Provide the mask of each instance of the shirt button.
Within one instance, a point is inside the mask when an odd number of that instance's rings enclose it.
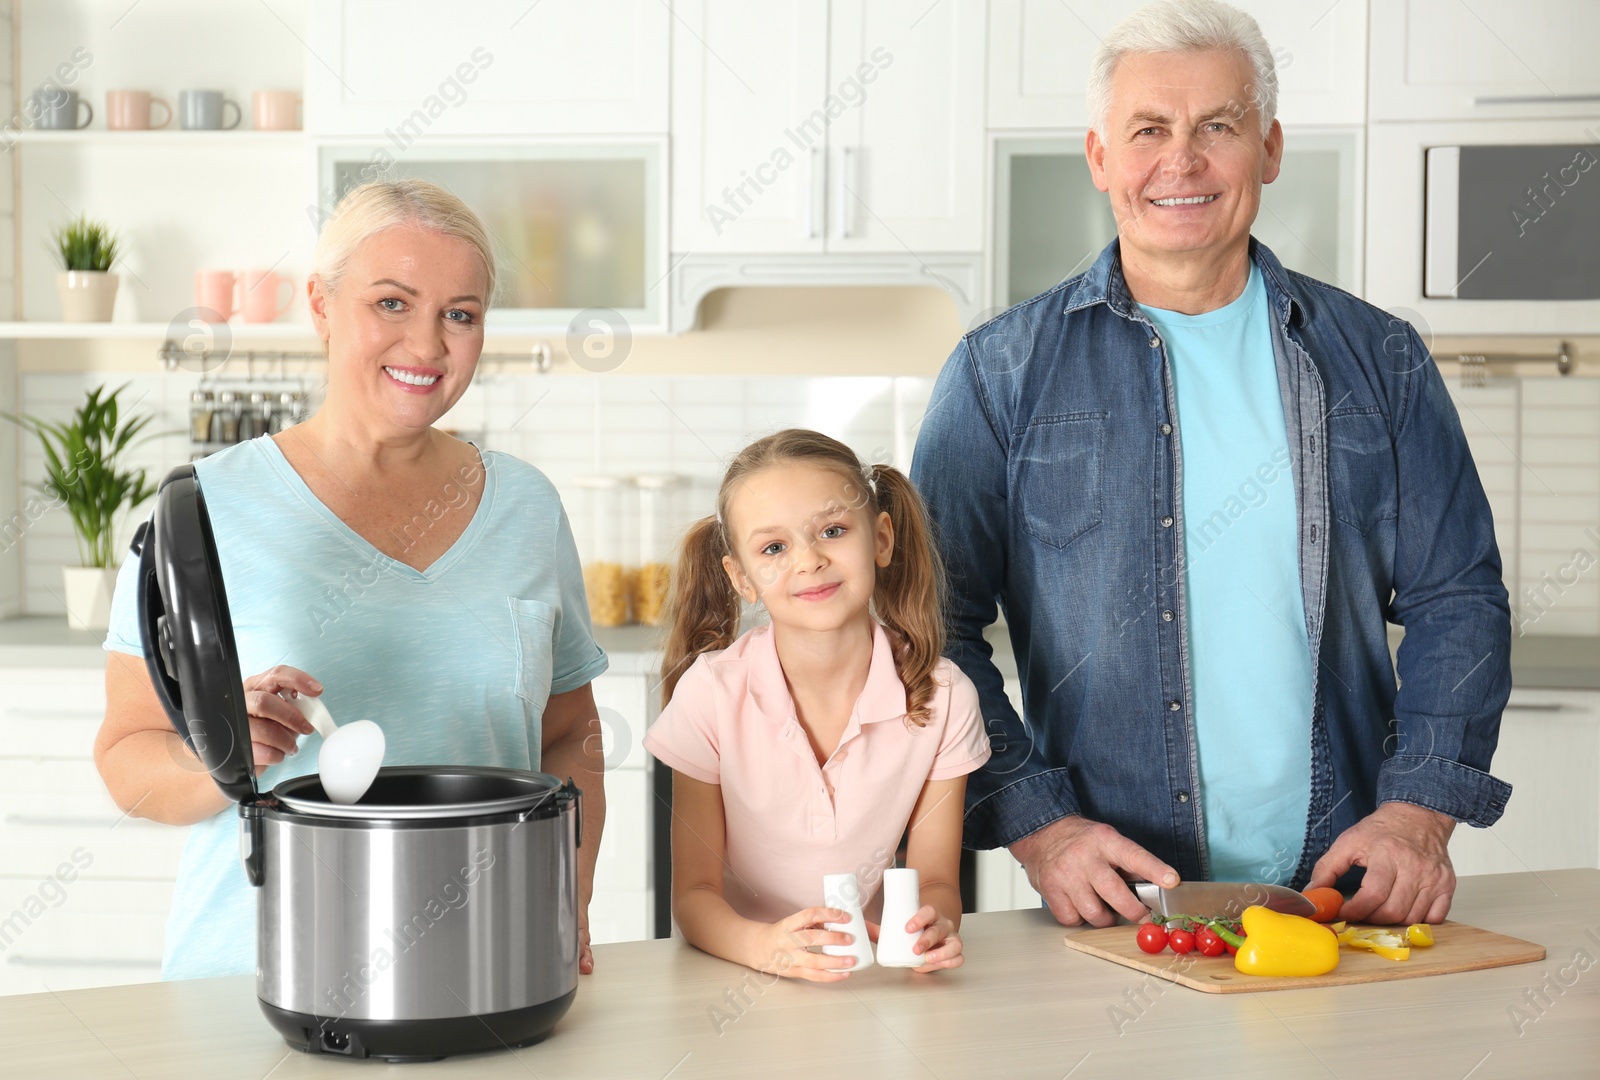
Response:
[[[1174,620],[1175,616],[1173,611],[1169,610],[1164,610],[1161,615],[1161,618],[1166,622],[1170,622]]]
[[[1153,348],[1159,347],[1161,343],[1159,336],[1152,336],[1149,340],[1149,346]]]
[[[1171,434],[1172,430],[1172,425],[1169,423],[1164,423],[1160,425],[1160,431],[1162,435],[1166,436]]]
[[[1169,528],[1174,524],[1174,518],[1169,515],[1167,516],[1163,516],[1160,520],[1161,526]]]
[[[1169,711],[1176,712],[1181,709],[1181,702],[1174,700],[1169,702]]]
[[[1187,803],[1189,800],[1189,794],[1185,791],[1180,791],[1176,793],[1177,800],[1181,803]]]

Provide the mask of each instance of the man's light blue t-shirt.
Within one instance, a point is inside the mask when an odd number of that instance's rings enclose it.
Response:
[[[1283,883],[1291,878],[1302,854],[1309,802],[1314,672],[1301,591],[1297,516],[1286,429],[1271,338],[1270,313],[1261,274],[1252,261],[1245,290],[1236,300],[1214,311],[1188,315],[1141,305],[1166,344],[1176,396],[1182,471],[1187,632],[1203,813],[1212,879]]]
[[[282,663],[306,671],[322,683],[324,701],[337,722],[371,719],[386,733],[385,765],[466,764],[538,770],[541,756],[541,720],[548,696],[581,688],[606,669],[607,659],[592,637],[578,558],[557,491],[537,469],[508,454],[483,452],[483,494],[470,522],[452,546],[423,572],[379,552],[316,498],[269,437],[260,437],[197,462],[196,470],[212,521],[244,679]],[[184,849],[165,935],[163,979],[254,973],[256,963],[255,895],[241,867],[237,811],[231,808],[192,826]],[[418,503],[410,524],[394,534],[401,545],[418,542],[428,528],[459,527],[476,466]],[[142,655],[137,609],[136,558],[128,557],[119,574],[106,646],[118,663],[117,653]],[[257,777],[261,791],[315,769],[321,737],[302,736],[299,752]]]

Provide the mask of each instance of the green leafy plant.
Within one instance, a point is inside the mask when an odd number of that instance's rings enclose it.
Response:
[[[122,457],[153,418],[148,415],[122,417],[118,398],[127,385],[105,393],[105,385],[92,388],[69,422],[55,423],[28,416],[0,413],[4,417],[36,435],[43,447],[47,465],[46,479],[33,487],[66,507],[72,518],[83,566],[106,568],[115,566],[114,517],[122,508],[135,509],[156,493],[156,487],[147,481],[146,470],[122,468]]]
[[[121,242],[105,224],[89,220],[81,213],[78,218],[56,228],[52,235],[56,253],[66,271],[109,271],[119,253]]]

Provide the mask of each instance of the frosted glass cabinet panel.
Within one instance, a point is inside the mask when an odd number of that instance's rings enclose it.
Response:
[[[463,199],[484,220],[494,245],[500,277],[492,320],[497,326],[564,327],[584,309],[607,308],[616,311],[635,329],[658,327],[662,323],[659,282],[663,276],[661,148],[655,144],[570,147],[451,145],[411,148],[397,160],[375,159],[369,147],[323,147],[321,157],[323,212],[352,188],[371,179],[418,178],[441,184]]]
[[[1117,233],[1108,195],[1095,188],[1084,156],[1082,134],[996,139],[993,305],[1003,308],[1025,300],[1086,269]],[[1343,131],[1288,134],[1279,177],[1262,189],[1262,203],[1251,232],[1288,267],[1360,295],[1359,210],[1356,178],[1360,173],[1357,133]]]

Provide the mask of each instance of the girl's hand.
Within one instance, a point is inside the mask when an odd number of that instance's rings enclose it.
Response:
[[[243,685],[250,726],[255,771],[258,776],[265,770],[297,752],[297,735],[311,733],[314,729],[297,707],[289,699],[302,693],[314,696],[322,692],[322,685],[310,675],[298,669],[281,665],[245,679]]]
[[[751,966],[765,972],[817,982],[837,982],[846,979],[856,960],[850,956],[835,956],[810,951],[810,947],[829,945],[849,946],[853,941],[852,934],[827,930],[823,925],[828,922],[844,922],[850,917],[842,910],[812,906],[767,927],[757,937],[755,962]]]
[[[941,915],[930,905],[924,905],[906,922],[907,933],[922,932],[911,949],[924,959],[924,964],[911,970],[918,973],[930,973],[941,969],[959,967],[964,963],[962,943],[952,921]],[[869,934],[875,943],[879,938],[880,926],[869,922]]]

